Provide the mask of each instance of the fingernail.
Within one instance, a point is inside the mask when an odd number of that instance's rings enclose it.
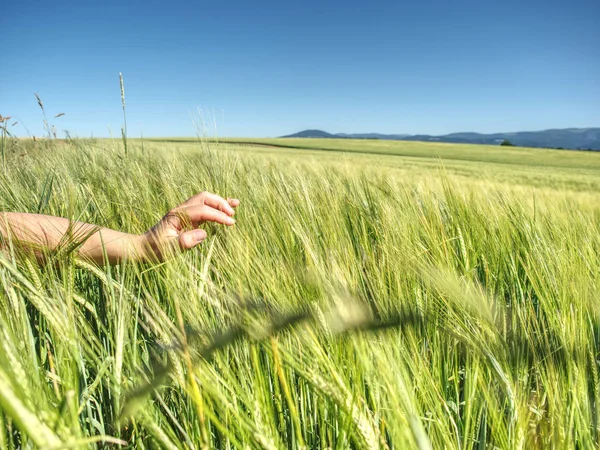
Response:
[[[232,225],[235,224],[235,220],[233,218],[229,217],[227,217],[226,222],[228,225]]]
[[[199,242],[203,241],[207,236],[207,235],[205,231],[201,229],[198,229],[194,231],[193,235],[196,241]]]

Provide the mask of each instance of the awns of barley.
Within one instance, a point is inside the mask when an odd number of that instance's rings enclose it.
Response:
[[[267,448],[597,448],[600,443],[598,340],[597,292],[600,285],[600,161],[595,154],[520,149],[512,156],[493,147],[341,140],[300,142],[306,149],[214,145],[146,141],[144,153],[134,138],[126,161],[114,141],[18,142],[28,153],[19,165],[9,159],[0,180],[0,209],[57,215],[139,234],[149,228],[166,210],[201,189],[242,198],[235,227],[224,230],[205,223],[212,241],[163,264],[98,267],[73,257],[83,237],[76,229],[44,266],[8,246],[0,261],[0,446],[8,448],[93,446],[95,441],[126,442],[130,448],[160,447]],[[445,160],[441,170],[438,158],[442,149]],[[273,141],[288,146],[297,141]]]

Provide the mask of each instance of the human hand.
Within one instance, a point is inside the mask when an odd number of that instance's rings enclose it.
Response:
[[[159,260],[164,260],[166,253],[188,250],[202,242],[207,236],[206,231],[197,227],[202,223],[214,222],[229,226],[235,225],[234,215],[236,207],[240,204],[239,200],[230,198],[226,199],[209,192],[201,192],[168,212],[157,224],[144,234],[143,238],[154,255]]]

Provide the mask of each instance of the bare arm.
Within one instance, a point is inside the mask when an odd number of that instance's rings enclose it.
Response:
[[[204,240],[207,236],[205,231],[196,227],[205,222],[214,222],[230,226],[234,224],[234,208],[239,205],[239,200],[233,199],[226,200],[214,194],[203,192],[193,197],[170,211],[153,227],[145,233],[139,235],[129,234],[87,223],[70,221],[64,218],[35,214],[9,212],[0,214],[0,234],[5,242],[8,238],[16,245],[34,251],[41,260],[45,251],[59,251],[64,248],[75,247],[79,256],[99,264],[104,264],[106,255],[109,264],[116,264],[125,260],[146,261],[159,261],[165,259],[168,254],[192,248]]]

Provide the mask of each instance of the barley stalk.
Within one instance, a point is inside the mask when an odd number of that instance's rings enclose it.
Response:
[[[128,151],[127,134],[126,109],[125,96],[124,87],[124,83],[122,74],[120,71],[119,76],[120,91],[121,97],[124,121],[124,124],[121,130],[122,134],[122,138],[124,147],[124,152],[126,156]]]

